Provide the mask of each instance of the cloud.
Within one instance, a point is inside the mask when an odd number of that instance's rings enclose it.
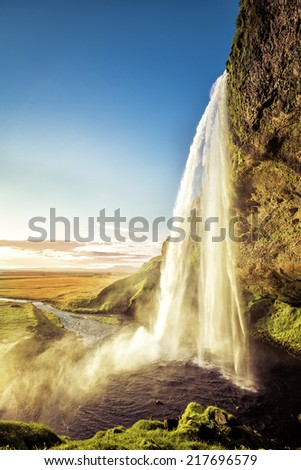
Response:
[[[118,267],[126,268],[130,271],[138,268],[152,257],[160,253],[160,243],[143,243],[131,244],[118,242],[106,243],[102,242],[96,243],[86,243],[58,241],[54,242],[45,241],[45,242],[36,243],[25,241],[8,241],[0,240],[0,269],[5,270],[5,269],[58,270],[84,270],[86,271],[119,269]]]

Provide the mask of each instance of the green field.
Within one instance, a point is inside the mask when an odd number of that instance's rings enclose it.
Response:
[[[31,303],[20,303],[17,299],[26,299],[46,301],[62,309],[72,309],[72,303],[93,298],[105,287],[122,277],[117,275],[86,273],[58,273],[20,272],[8,272],[0,274],[0,297],[16,299],[17,300],[12,302],[0,301],[0,348],[2,379],[5,374],[7,379],[14,374],[14,368],[10,364],[16,365],[20,369],[28,368],[28,363],[35,359],[45,351],[63,339],[69,342],[75,341],[72,334],[65,330],[56,315],[37,308]],[[106,318],[100,319],[94,316],[90,319],[115,323],[114,319]],[[2,385],[6,381],[2,380]]]
[[[72,371],[75,366],[87,353],[87,348],[81,339],[64,328],[57,316],[36,307],[30,302],[26,303],[18,302],[18,299],[28,299],[46,301],[62,309],[71,309],[74,302],[95,297],[101,289],[120,278],[120,276],[101,274],[61,273],[13,272],[0,274],[0,297],[16,299],[9,302],[0,300],[0,377],[0,409],[2,420],[5,415],[5,409],[15,410],[18,417],[20,411],[36,409],[37,413],[41,404],[55,394],[52,388],[68,371]],[[103,321],[114,322],[109,317]],[[94,316],[93,320],[98,318]]]
[[[32,272],[16,271],[14,272],[4,272],[0,273],[0,297],[5,297],[17,299],[29,299],[47,301],[62,309],[66,309],[71,308],[73,303],[91,299],[96,296],[101,290],[117,280],[122,279],[123,275],[104,273],[100,274],[94,273],[72,273]]]

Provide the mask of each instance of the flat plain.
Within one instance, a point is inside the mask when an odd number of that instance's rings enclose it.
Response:
[[[37,300],[49,302],[59,308],[63,309],[67,309],[75,302],[89,299],[95,296],[104,288],[114,282],[124,277],[124,274],[112,273],[60,272],[15,271],[2,271],[0,274],[0,297],[4,298],[23,299]]]

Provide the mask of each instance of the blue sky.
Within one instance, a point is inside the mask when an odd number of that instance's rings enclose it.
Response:
[[[127,218],[141,215],[151,220],[158,216],[171,216],[173,204],[195,129],[208,101],[210,87],[217,77],[222,74],[229,54],[238,10],[238,0],[72,0],[34,1],[2,0],[0,6],[0,99],[1,105],[0,128],[0,192],[1,210],[0,239],[25,239],[30,234],[27,225],[29,218],[38,215],[47,217],[50,207],[56,207],[58,213],[67,217],[80,216],[84,223],[88,216],[97,216],[98,210],[105,207],[109,216],[118,207]]]

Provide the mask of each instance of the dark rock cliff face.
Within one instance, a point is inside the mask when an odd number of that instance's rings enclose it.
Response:
[[[256,295],[274,298],[296,305],[301,305],[301,229],[301,186],[300,95],[300,0],[241,0],[236,33],[234,37],[230,57],[227,63],[228,77],[228,96],[231,132],[231,154],[233,170],[234,196],[234,205],[237,213],[241,216],[240,235],[244,234],[243,241],[238,248],[238,269],[242,284],[246,291]]]

